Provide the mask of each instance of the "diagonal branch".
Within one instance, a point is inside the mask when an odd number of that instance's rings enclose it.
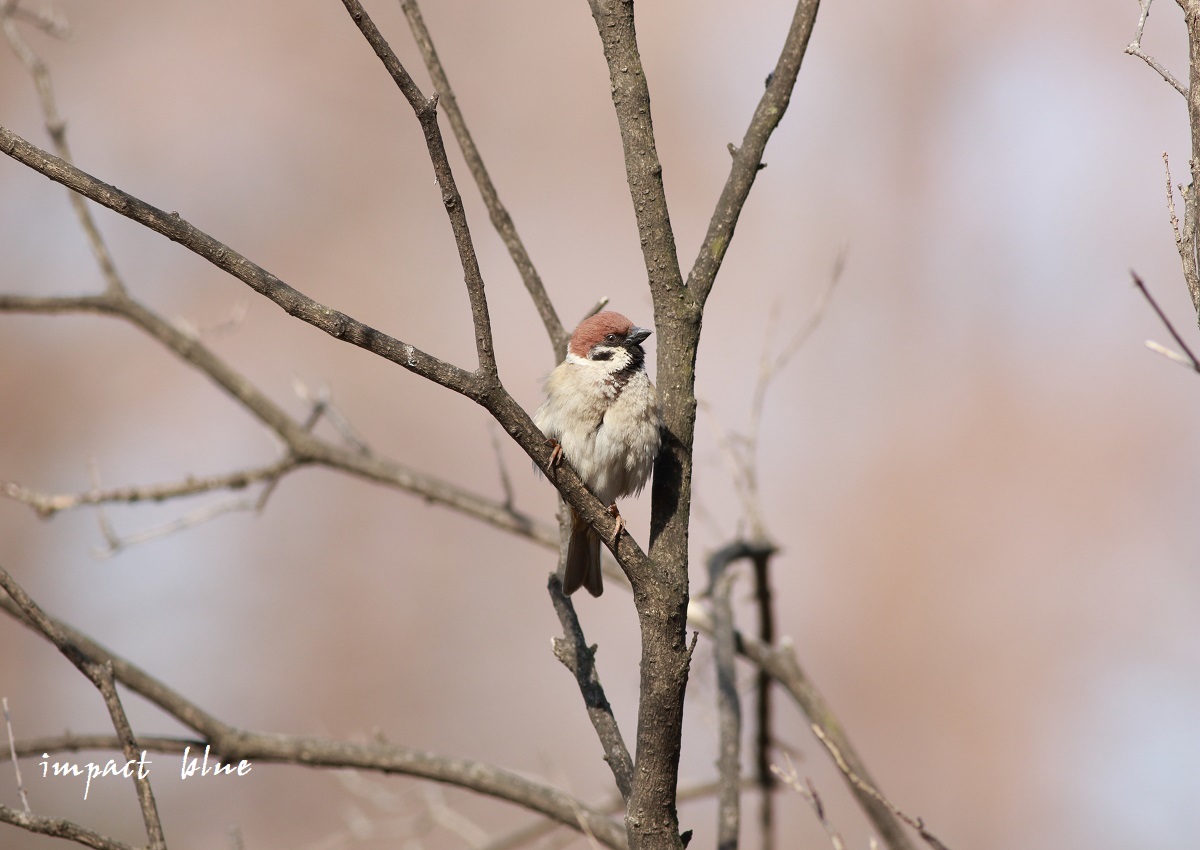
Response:
[[[483,283],[460,194],[455,182],[437,121],[438,94],[427,101],[358,0],[342,0],[344,6],[411,106],[421,126],[438,184],[442,192],[442,200],[449,218],[464,274],[472,314],[480,375],[489,383],[498,381],[490,321]]]
[[[1187,366],[1194,371],[1200,372],[1200,363],[1186,342],[1177,331],[1165,313],[1150,293],[1144,282],[1136,272],[1130,271],[1135,286],[1145,298],[1177,344],[1182,348],[1186,356],[1180,355],[1148,340],[1146,345],[1152,349],[1175,361]]]
[[[439,99],[439,103],[448,118],[455,137],[479,190],[494,228],[503,240],[533,302],[541,318],[554,350],[555,361],[561,358],[569,340],[569,334],[563,326],[506,207],[501,201],[467,125],[416,0],[401,0],[401,5]]]
[[[335,768],[353,768],[414,776],[457,786],[529,808],[574,829],[586,829],[604,845],[622,850],[626,847],[623,829],[603,814],[559,790],[484,763],[445,757],[389,743],[360,744],[315,737],[252,732],[228,725],[139,668],[111,652],[64,623],[40,613],[7,572],[0,568],[0,584],[9,595],[0,597],[0,607],[27,627],[49,638],[73,662],[102,667],[111,666],[113,678],[198,733],[226,761],[241,760],[308,765]]]
[[[819,691],[800,666],[790,642],[786,640],[773,648],[739,633],[735,637],[739,654],[768,674],[784,688],[812,725],[821,729],[829,741],[833,742],[853,773],[873,787],[879,787],[871,778],[865,764],[850,742],[840,722]],[[892,812],[874,797],[846,778],[848,784],[884,843],[893,850],[912,850],[913,844]],[[712,616],[698,603],[693,602],[688,608],[688,625],[710,636],[714,634],[715,626]]]
[[[18,609],[24,622],[44,636],[98,689],[103,698],[127,761],[138,762],[139,748],[115,687],[113,664],[108,660],[94,660],[81,653],[56,622],[50,619],[4,569],[0,566],[0,586]],[[148,779],[139,769],[133,779],[145,826],[152,850],[165,850],[166,844],[155,800]]]
[[[564,638],[554,640],[554,654],[575,676],[592,722],[605,752],[605,759],[609,765],[623,800],[628,803],[633,783],[634,765],[619,729],[595,667],[595,647],[588,647],[571,600],[562,593],[562,586],[557,574],[551,574],[548,587],[552,602],[564,631]]]
[[[882,805],[886,806],[891,813],[916,830],[925,842],[935,850],[949,850],[944,844],[930,832],[921,818],[914,818],[904,813],[867,781],[862,778],[847,762],[837,745],[831,741],[829,736],[821,726],[815,723],[811,726],[813,733],[828,750],[836,765],[853,787],[874,798]]]
[[[0,151],[34,170],[175,241],[233,275],[298,318],[343,341],[365,349],[416,374],[472,399],[489,411],[543,472],[549,470],[551,450],[525,410],[502,388],[495,373],[465,371],[375,329],[343,313],[323,306],[173,213],[169,214],[92,176],[34,146],[6,128],[0,126]],[[648,576],[650,560],[627,532],[618,533],[618,522],[583,484],[568,462],[558,463],[548,476],[567,501],[599,531],[621,566]],[[329,445],[303,431],[302,425],[285,416],[269,425],[282,434],[303,461],[321,463],[366,477],[395,472],[394,465]],[[121,312],[114,305],[128,302],[126,313],[136,323],[148,310],[124,296],[105,295],[85,297],[89,310]],[[448,485],[432,481],[429,499],[446,500]],[[170,326],[160,322],[146,324],[170,337]],[[217,375],[218,366],[210,363],[210,375]],[[184,349],[195,340],[177,343]],[[508,527],[519,528],[521,523],[511,522]],[[258,392],[247,386],[245,393]]]
[[[294,457],[294,468],[308,464],[319,464],[412,493],[432,503],[443,505],[496,527],[529,538],[543,545],[557,547],[558,535],[551,527],[507,506],[379,456],[331,444],[313,434],[193,336],[187,334],[128,295],[107,293],[95,296],[51,297],[0,295],[0,312],[24,312],[42,314],[97,312],[129,320],[195,368],[205,374],[285,442]],[[47,496],[26,491],[10,492],[15,485],[6,485],[7,494],[31,503],[40,512],[64,509],[55,505],[64,500],[79,504],[94,500],[72,496]],[[157,486],[184,496],[187,484]],[[240,472],[225,477],[231,488],[239,485]],[[148,488],[126,488],[137,493]],[[116,498],[93,501],[122,501]]]
[[[1134,40],[1126,47],[1124,52],[1141,59],[1186,99],[1188,98],[1188,91],[1167,69],[1151,56],[1145,53],[1141,45],[1145,27],[1148,19],[1149,11],[1152,0],[1139,0],[1141,9]]]
[[[617,115],[624,154],[626,173],[651,291],[655,299],[656,328],[660,341],[665,333],[658,303],[660,297],[686,298],[665,193],[661,164],[657,152],[651,116],[649,91],[637,43],[632,0],[588,0],[600,36],[609,72],[613,103]]]
[[[733,160],[732,167],[713,214],[706,235],[688,278],[687,285],[700,306],[704,304],[711,290],[732,238],[739,218],[758,172],[763,167],[762,158],[767,143],[787,109],[815,22],[820,0],[799,0],[785,43],[774,70],[768,78],[765,88],[740,147],[730,149]]]
[[[134,850],[133,846],[102,835],[65,819],[47,817],[21,812],[0,804],[0,822],[20,827],[29,832],[69,840],[81,845],[99,850]]]
[[[59,157],[67,163],[73,162],[66,136],[66,123],[59,114],[49,73],[43,61],[33,51],[20,33],[13,18],[17,8],[17,0],[7,0],[0,9],[0,24],[14,52],[33,78],[47,129]],[[105,280],[107,293],[115,294],[125,292],[125,285],[83,197],[73,192],[68,192],[69,200]]]
[[[486,378],[456,367],[310,298],[224,244],[190,224],[176,213],[167,213],[92,176],[35,146],[6,128],[0,126],[0,152],[86,197],[180,244],[238,279],[294,316],[338,339],[365,349],[422,377],[477,400],[491,384]]]

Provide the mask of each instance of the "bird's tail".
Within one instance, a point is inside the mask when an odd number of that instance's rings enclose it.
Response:
[[[584,586],[592,596],[599,597],[603,591],[603,585],[600,560],[600,538],[591,526],[572,510],[572,529],[568,546],[565,568],[562,582],[564,594],[569,595]]]

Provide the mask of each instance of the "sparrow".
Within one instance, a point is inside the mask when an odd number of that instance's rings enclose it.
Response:
[[[661,445],[662,415],[657,393],[645,369],[645,353],[641,345],[652,331],[633,325],[628,317],[606,310],[584,320],[573,332],[565,359],[545,378],[545,400],[534,416],[535,423],[555,446],[551,464],[566,456],[589,490],[618,518],[618,535],[623,523],[616,508],[615,499],[640,492],[650,476]],[[562,583],[567,596],[583,586],[595,597],[604,592],[600,564],[600,537],[572,508],[570,537]]]

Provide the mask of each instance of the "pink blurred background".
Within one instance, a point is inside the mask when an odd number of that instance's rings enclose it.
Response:
[[[702,557],[736,533],[740,512],[714,429],[743,430],[769,315],[781,317],[777,347],[807,319],[843,249],[848,264],[821,328],[771,388],[762,428],[762,481],[768,527],[783,548],[775,573],[780,625],[887,793],[953,848],[1185,847],[1200,829],[1200,548],[1196,525],[1198,377],[1142,347],[1168,336],[1129,283],[1135,267],[1190,339],[1197,337],[1167,219],[1161,152],[1184,179],[1189,148],[1183,99],[1123,48],[1135,34],[1137,3],[858,1],[824,4],[790,110],[774,138],[705,317],[697,395],[713,409],[697,428],[693,589],[703,587]],[[573,681],[548,651],[558,627],[544,589],[550,553],[409,496],[313,469],[286,478],[262,515],[236,514],[102,560],[96,512],[85,509],[40,522],[25,505],[0,500],[0,562],[45,606],[232,723],[256,729],[366,739],[378,729],[395,743],[496,763],[599,800],[613,785]],[[474,363],[470,320],[454,249],[414,118],[338,2],[62,3],[74,31],[66,42],[28,35],[51,66],[78,165],[217,236],[314,298],[464,367]],[[586,3],[427,3],[423,9],[478,144],[566,323],[601,297],[643,324],[652,319],[603,61]],[[86,490],[93,458],[106,485],[166,481],[270,462],[278,450],[268,434],[202,377],[129,326],[103,318],[0,316],[0,477],[53,493]],[[472,405],[298,322],[186,251],[104,210],[97,220],[134,292],[169,317],[207,328],[247,309],[237,332],[207,337],[212,347],[297,416],[293,379],[325,389],[376,451],[494,498],[502,495],[486,414]],[[638,28],[680,256],[690,266],[728,168],[727,141],[739,142],[792,14],[790,3],[642,2]],[[533,815],[450,789],[440,799],[473,827],[429,826],[430,800],[413,781],[259,765],[249,778],[155,785],[172,847],[225,846],[228,825],[239,824],[247,847],[458,847],[529,822]],[[75,295],[103,285],[60,187],[6,159],[0,163],[0,290]],[[0,683],[20,737],[109,729],[99,696],[43,640],[0,620]],[[552,360],[540,323],[455,154],[488,289],[502,378],[530,411]],[[578,605],[618,718],[632,741],[638,676],[636,624],[629,596],[617,590]],[[86,804],[76,780],[42,780],[25,764],[33,807],[139,842],[135,797],[123,782],[96,783]],[[868,828],[791,702],[779,698],[776,724],[851,847],[867,847]],[[691,782],[714,776],[716,722],[710,646],[702,642],[694,665],[682,773]],[[32,86],[12,54],[0,49],[0,124],[48,147]],[[1187,73],[1183,19],[1175,3],[1156,4],[1144,45],[1180,77]],[[555,497],[516,448],[503,447],[521,508],[550,521]],[[780,846],[826,846],[803,799],[779,793]],[[160,525],[212,500],[108,510],[122,534]],[[426,91],[431,90],[395,2],[368,8]],[[712,844],[715,808],[704,802],[680,810],[700,847]],[[131,696],[136,730],[177,733],[174,723]],[[648,498],[623,509],[637,538],[646,540]],[[52,845],[5,827],[3,847]],[[0,768],[0,801],[16,806],[15,781]],[[743,624],[753,625],[742,581]]]

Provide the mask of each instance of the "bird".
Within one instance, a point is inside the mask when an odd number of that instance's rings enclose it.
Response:
[[[623,525],[615,499],[639,493],[649,479],[662,442],[662,414],[657,392],[646,371],[642,343],[652,331],[636,326],[620,312],[602,311],[582,321],[571,336],[565,359],[547,376],[544,385],[545,398],[533,420],[554,447],[551,465],[566,457],[590,491],[618,518],[618,535]],[[596,598],[604,591],[600,563],[600,538],[593,528],[571,509],[571,530],[562,582],[564,594],[569,595],[583,586]]]

